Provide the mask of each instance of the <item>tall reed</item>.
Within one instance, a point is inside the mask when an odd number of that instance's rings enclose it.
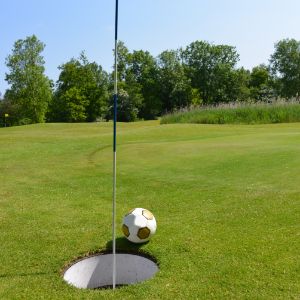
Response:
[[[193,107],[179,110],[173,113],[166,115],[161,118],[161,124],[176,123],[187,123],[210,124],[256,124],[281,123],[300,122],[300,103],[294,100],[287,101],[283,100],[278,100],[267,103],[237,103],[221,104],[217,106],[207,106]]]

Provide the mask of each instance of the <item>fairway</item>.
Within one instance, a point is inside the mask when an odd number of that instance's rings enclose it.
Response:
[[[115,290],[79,290],[66,284],[61,276],[64,266],[79,256],[111,248],[112,164],[112,123],[54,124],[42,124],[0,129],[0,299],[300,299],[300,124],[252,125],[207,125],[183,124],[159,125],[159,121],[118,123],[117,186],[117,249],[145,252],[154,256],[158,261],[160,270],[153,279],[133,286],[128,286]],[[157,233],[148,244],[133,247],[122,239],[121,223],[123,215],[133,207],[144,207],[153,212],[157,221]]]

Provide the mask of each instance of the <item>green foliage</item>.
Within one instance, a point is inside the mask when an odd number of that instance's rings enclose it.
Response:
[[[249,104],[238,103],[227,105],[222,105],[215,107],[201,107],[183,111],[179,111],[165,116],[161,119],[161,124],[176,123],[186,123],[209,124],[257,124],[280,123],[300,122],[300,104],[296,102],[281,102],[269,104],[262,102],[261,103]]]
[[[200,101],[200,94],[198,89],[193,89],[191,85],[191,81],[186,75],[184,67],[181,63],[180,52],[178,51],[165,51],[160,54],[158,58],[159,72],[159,98],[161,99],[162,107],[163,111],[173,111],[173,110],[189,106],[193,103]]]
[[[199,89],[193,88],[192,87],[192,91],[191,95],[192,97],[191,104],[194,106],[200,105],[204,102],[203,101],[201,97]]]
[[[228,90],[230,90],[236,74],[234,74],[234,68],[239,59],[239,56],[234,47],[226,45],[215,45],[202,41],[196,41],[187,46],[185,50],[182,51],[182,57],[187,75],[191,80],[192,87],[198,89],[204,104],[212,103],[227,102],[237,100],[238,96],[233,93],[228,94]]]
[[[139,112],[138,108],[141,104],[142,100],[142,95],[139,93],[137,93],[137,89],[132,90],[134,91],[129,90],[129,94],[126,90],[120,89],[118,95],[118,117],[117,115],[118,121],[127,122],[137,121],[138,113]]]
[[[128,49],[122,41],[118,41],[117,48],[117,69],[118,81],[121,82],[125,80],[126,76],[126,72],[128,65],[129,56],[130,54]],[[114,78],[114,71],[112,74],[112,78]]]
[[[268,67],[264,65],[259,65],[261,66],[254,67],[250,75],[250,95],[251,99],[258,101],[266,101],[273,97],[274,96],[274,92],[272,88],[273,81],[269,72],[269,68]]]
[[[127,103],[131,105],[126,105],[126,111],[131,116],[125,116],[124,111],[120,111],[117,118],[121,121],[132,120],[133,116],[135,116],[141,119],[152,119],[161,113],[161,104],[158,95],[157,65],[155,60],[148,51],[144,51],[142,50],[130,52],[126,47],[123,42],[118,42],[118,75],[119,85],[122,91],[121,99],[127,100],[120,105],[120,108],[125,107],[123,103]],[[113,86],[114,73],[112,73],[111,82],[112,82],[111,87]],[[132,111],[128,111],[128,109],[132,109]],[[112,116],[110,113],[110,119]]]
[[[296,41],[295,39],[284,39],[275,44],[275,51],[271,58],[270,63],[270,67],[273,74],[277,79],[277,88],[279,95],[286,98],[297,97],[299,98],[300,94],[300,41]]]
[[[84,53],[81,54],[79,59],[72,59],[59,67],[61,71],[57,84],[57,88],[55,93],[54,100],[49,110],[48,118],[50,121],[71,122],[93,121],[104,116],[107,111],[109,93],[108,92],[108,75],[103,71],[101,66],[97,65],[95,62],[91,63],[88,61]]]
[[[5,126],[5,122],[8,126],[14,125],[12,124],[17,124],[17,120],[13,119],[16,117],[16,113],[13,111],[13,107],[10,102],[9,102],[6,100],[1,98],[0,101],[0,127],[4,127]],[[9,114],[9,118],[5,118],[5,114]]]
[[[85,107],[87,106],[88,102],[87,100],[79,88],[78,88],[74,86],[72,87],[71,87],[63,93],[62,94],[60,100],[65,104],[64,111],[65,115],[67,116],[65,121],[72,122],[81,122],[85,121],[87,116],[86,113]]]
[[[141,93],[141,105],[139,109],[139,118],[144,119],[153,119],[159,115],[162,109],[160,100],[158,94],[158,69],[157,64],[153,56],[147,51],[140,50],[138,51],[134,51],[129,54],[129,62],[127,71],[126,76],[126,84],[130,86],[131,85],[139,85]]]
[[[21,39],[15,42],[12,54],[7,57],[6,62],[9,71],[6,75],[6,80],[10,86],[5,95],[7,103],[11,105],[11,109],[15,123],[24,123],[20,120],[26,120],[26,123],[35,123],[44,122],[49,102],[51,101],[52,93],[49,79],[44,74],[44,61],[41,53],[44,49],[45,45],[34,35],[23,40]]]
[[[186,107],[204,105],[217,105],[236,102],[270,102],[272,98],[281,97],[289,99],[293,97],[300,99],[300,41],[286,39],[277,43],[269,65],[260,65],[253,68],[251,72],[243,68],[237,68],[239,57],[235,47],[227,45],[216,45],[203,41],[194,41],[184,49],[162,51],[155,59],[147,50],[130,51],[123,42],[118,42],[118,77],[119,97],[118,120],[127,122],[142,119],[146,120],[155,119],[168,112],[172,112]],[[5,76],[11,87],[5,94],[3,102],[0,107],[0,112],[4,110],[10,113],[10,124],[25,124],[45,121],[45,113],[48,122],[92,122],[103,118],[107,120],[113,118],[114,72],[107,74],[98,63],[88,61],[83,51],[78,59],[73,58],[59,67],[60,73],[58,81],[54,84],[44,76],[44,60],[40,54],[45,46],[33,36],[16,42],[12,55],[8,56],[7,63],[10,73]],[[55,90],[54,95],[51,100],[51,90]]]
[[[234,102],[232,101],[240,102],[247,101],[251,98],[249,86],[250,77],[250,73],[249,71],[244,69],[245,68],[241,68],[234,70],[229,73],[231,78],[229,82],[227,93],[228,93],[228,101],[226,102]]]

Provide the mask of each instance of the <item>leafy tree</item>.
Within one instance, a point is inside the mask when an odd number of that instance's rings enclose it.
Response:
[[[249,88],[250,76],[250,71],[245,69],[243,67],[233,71],[233,76],[232,83],[233,91],[231,96],[232,101],[245,101],[250,99],[250,93],[251,93]]]
[[[133,75],[129,70],[130,62],[130,53],[128,49],[122,41],[119,41],[117,46],[118,54],[117,58],[118,62],[118,115],[117,117],[118,121],[128,122],[136,120],[141,106],[143,101],[143,98],[141,90],[142,89],[142,85],[136,81]],[[113,97],[114,79],[115,75],[112,71],[111,77],[111,81],[110,88],[111,92],[110,103],[108,114],[106,117],[108,119],[113,119]]]
[[[125,81],[126,75],[126,71],[128,67],[129,59],[129,51],[127,47],[126,47],[124,43],[125,42],[119,41],[117,45],[117,54],[118,68],[117,72],[118,76],[118,81],[120,82]],[[114,72],[112,74],[114,77]]]
[[[22,116],[19,115],[20,111],[19,106],[16,104],[12,104],[12,103],[7,97],[8,93],[9,95],[9,90],[5,93],[5,97],[0,101],[0,126],[4,124],[4,118],[5,114],[9,114],[9,118],[7,120],[10,125],[17,125],[22,124]]]
[[[4,104],[1,92],[0,94],[0,127],[3,126],[4,122],[4,114],[6,113],[4,109]]]
[[[126,122],[130,122],[138,120],[137,119],[139,110],[138,107],[137,103],[141,102],[141,94],[136,93],[136,91],[130,95],[127,91],[122,88],[120,88],[118,92],[118,121]]]
[[[162,103],[162,107],[165,112],[180,108],[186,107],[192,104],[196,104],[200,102],[200,97],[199,93],[197,89],[193,89],[191,85],[191,80],[186,76],[184,68],[181,63],[180,58],[179,51],[165,51],[160,54],[158,58],[159,72],[159,96]]]
[[[66,116],[66,121],[71,122],[83,122],[86,120],[87,116],[86,109],[85,109],[88,103],[87,99],[86,98],[80,89],[74,86],[68,89],[61,95],[60,99],[65,106],[64,107],[64,112]]]
[[[117,108],[118,112],[117,116],[117,120],[121,122],[128,122],[137,121],[139,112],[143,101],[143,97],[141,91],[141,86],[136,83],[127,84],[126,82],[118,82],[118,99]],[[106,118],[108,120],[113,118],[113,93],[111,93],[109,109]]]
[[[276,87],[279,95],[287,98],[296,97],[299,99],[300,93],[300,41],[293,39],[284,39],[275,44],[275,51],[270,60],[270,66],[272,74],[276,77],[277,83]]]
[[[44,74],[44,60],[41,54],[45,47],[45,46],[34,34],[24,40],[21,39],[15,42],[12,54],[7,57],[6,62],[9,71],[6,75],[6,80],[10,86],[10,89],[6,92],[5,97],[14,109],[15,117],[17,123],[35,123],[44,122],[47,109],[52,96],[52,92],[49,79]]]
[[[223,66],[217,70],[215,80],[216,80],[215,87],[215,103],[226,103],[238,101],[247,101],[250,97],[250,91],[248,87],[249,83],[249,79],[250,75],[248,71],[243,68],[235,69],[229,69]]]
[[[251,99],[253,99],[257,101],[266,101],[272,97],[274,93],[273,94],[272,83],[272,79],[267,66],[263,65],[259,65],[259,66],[253,68],[251,73],[250,76],[250,80],[249,84],[250,88],[250,93]]]
[[[119,94],[118,117],[118,121],[131,121],[136,118],[149,119],[153,119],[161,112],[161,108],[157,94],[157,66],[155,60],[148,51],[142,51],[142,50],[130,52],[124,44],[123,42],[118,42],[118,80],[119,90],[122,90],[121,97]],[[111,80],[111,90],[113,90],[113,83],[114,73],[112,73]],[[112,118],[112,102],[111,100],[110,114],[108,117]],[[125,110],[129,116],[125,116]],[[131,113],[128,109],[132,109]]]
[[[48,116],[49,120],[56,121],[70,122],[95,121],[96,119],[105,115],[107,111],[108,99],[109,95],[108,90],[108,77],[107,73],[103,71],[101,66],[97,65],[95,62],[90,63],[83,52],[78,59],[72,59],[58,68],[61,70],[58,81],[53,103],[50,108],[50,111]]]
[[[226,45],[215,45],[202,41],[197,41],[190,44],[186,49],[182,51],[182,56],[188,77],[191,79],[192,88],[197,88],[200,92],[201,97],[205,104],[212,103],[233,101],[235,99],[231,99],[226,91],[230,90],[230,86],[232,83],[232,79],[234,68],[239,59],[239,56],[234,47]]]
[[[126,81],[127,89],[130,89],[129,86],[137,86],[136,92],[137,91],[141,94],[139,111],[138,118],[149,119],[153,119],[160,114],[161,110],[161,104],[160,100],[158,96],[158,71],[156,62],[153,56],[147,51],[139,50],[129,54],[128,61],[128,67],[126,73]]]

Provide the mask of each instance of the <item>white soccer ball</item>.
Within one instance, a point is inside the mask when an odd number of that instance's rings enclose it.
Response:
[[[135,208],[126,214],[123,219],[122,230],[126,238],[130,241],[134,243],[143,243],[149,240],[151,236],[155,234],[157,226],[155,218],[153,214],[149,210],[142,208]]]

